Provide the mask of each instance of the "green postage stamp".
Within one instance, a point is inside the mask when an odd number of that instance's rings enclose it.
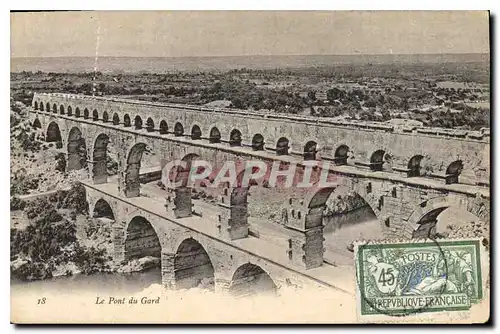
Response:
[[[426,312],[468,310],[475,303],[482,299],[483,294],[481,264],[481,240],[434,240],[371,244],[356,244],[356,264],[358,311],[361,316],[376,315],[401,316]]]

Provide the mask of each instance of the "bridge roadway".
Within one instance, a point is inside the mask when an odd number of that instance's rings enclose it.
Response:
[[[216,218],[217,210],[213,205],[199,200],[192,200],[195,207],[193,216],[177,219],[167,212],[164,206],[166,192],[148,185],[141,187],[141,196],[130,198],[121,197],[116,183],[110,182],[103,184],[94,184],[88,181],[80,181],[88,190],[97,193],[106,198],[112,198],[126,205],[148,213],[156,217],[154,224],[156,231],[162,230],[169,234],[173,223],[194,232],[195,239],[200,240],[200,235],[212,240],[215,248],[227,248],[220,245],[229,246],[235,257],[240,253],[244,253],[244,257],[249,259],[249,262],[256,263],[265,268],[269,265],[279,268],[274,272],[278,272],[281,277],[271,277],[276,283],[289,278],[293,283],[299,275],[299,285],[315,285],[333,289],[351,296],[355,294],[355,274],[353,266],[335,266],[325,262],[322,266],[307,270],[299,266],[292,265],[287,257],[285,245],[279,245],[280,241],[287,240],[285,235],[273,242],[268,239],[255,237],[250,235],[246,238],[235,240],[223,240],[217,235],[216,226],[217,222]],[[257,231],[261,223],[250,222]],[[202,212],[201,216],[195,212]]]

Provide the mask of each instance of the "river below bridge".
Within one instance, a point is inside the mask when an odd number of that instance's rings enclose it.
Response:
[[[132,294],[140,292],[154,284],[161,284],[161,274],[159,268],[154,268],[143,272],[126,273],[95,273],[91,275],[78,274],[70,276],[61,276],[43,280],[31,281],[29,282],[11,279],[11,292],[14,294],[28,294],[33,296],[33,298],[41,298],[46,293],[74,294],[91,292],[97,295],[102,294],[110,295],[111,294]]]

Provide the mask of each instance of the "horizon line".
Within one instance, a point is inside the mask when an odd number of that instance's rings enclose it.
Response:
[[[361,53],[339,54],[277,54],[271,55],[259,54],[237,55],[203,55],[199,56],[195,55],[189,56],[122,56],[104,55],[99,57],[107,58],[111,57],[118,58],[213,58],[236,57],[289,57],[312,56],[390,56],[401,56],[424,55],[474,55],[483,55],[492,54],[489,52],[450,52],[446,53],[383,53],[365,54]],[[10,57],[10,59],[39,58],[94,58],[96,57],[91,55],[85,56],[79,56],[70,55],[66,56],[24,56]]]

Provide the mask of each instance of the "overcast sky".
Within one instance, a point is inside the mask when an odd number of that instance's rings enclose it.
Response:
[[[445,53],[489,53],[489,25],[487,12],[343,12],[339,11],[329,12],[233,12],[104,12],[17,13],[11,13],[11,57],[95,56],[97,41],[99,36],[98,56],[214,56],[271,55],[348,54],[384,54]]]

